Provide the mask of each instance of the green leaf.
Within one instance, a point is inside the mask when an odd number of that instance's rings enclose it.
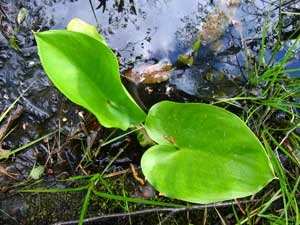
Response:
[[[157,104],[152,107],[146,119],[145,127],[150,137],[159,144],[152,147],[143,154],[141,165],[143,172],[147,180],[159,191],[166,196],[182,200],[198,203],[209,203],[238,198],[254,194],[260,190],[275,177],[270,162],[262,145],[256,137],[240,118],[229,112],[219,107],[198,103],[190,103],[186,104],[169,102],[165,101]]]
[[[93,26],[83,21],[78,18],[75,18],[71,20],[67,26],[67,30],[71,31],[78,32],[82,33],[94,38],[99,41],[108,46],[103,36],[98,33],[97,29]]]
[[[189,66],[193,64],[194,60],[193,56],[191,55],[185,54],[187,55],[179,55],[178,57],[178,61],[185,65],[189,65]]]
[[[17,42],[17,38],[13,35],[12,35],[10,36],[9,37],[9,42],[11,46],[11,47],[18,51],[20,50],[20,48]]]
[[[72,101],[84,107],[94,114],[102,125],[106,127],[115,127],[125,130],[129,127],[143,122],[145,118],[145,114],[134,101],[122,84],[120,78],[117,59],[112,51],[103,42],[82,33],[63,30],[54,30],[34,34],[38,45],[38,51],[42,65],[48,76],[57,88]]]
[[[194,43],[193,48],[193,52],[197,52],[201,44],[201,39],[197,39]]]
[[[35,180],[39,179],[42,175],[43,174],[45,169],[44,166],[37,166],[39,167],[34,167],[31,171],[29,175],[29,177],[30,177]]]

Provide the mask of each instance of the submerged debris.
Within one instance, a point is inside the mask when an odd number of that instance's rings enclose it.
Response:
[[[129,80],[137,84],[140,83],[149,84],[160,83],[169,79],[172,73],[172,65],[168,62],[164,62],[160,61],[159,63],[153,64],[144,63],[127,70],[124,72],[124,76]]]
[[[16,18],[18,25],[21,25],[24,21],[26,17],[27,13],[27,9],[23,7],[19,10],[17,17],[17,20]]]
[[[238,23],[234,18],[234,17],[236,10],[240,3],[240,0],[220,0],[216,6],[216,11],[208,14],[208,15],[199,34],[199,40],[200,38],[202,45],[206,45],[219,39],[222,34],[223,34],[230,23],[231,22],[235,24]]]
[[[206,45],[207,44],[215,41],[219,39],[220,37],[224,32],[228,25],[229,19],[225,13],[223,12],[219,12],[221,13],[212,13],[207,16],[206,22],[205,22],[201,31],[199,35],[200,41],[201,39],[202,44]]]

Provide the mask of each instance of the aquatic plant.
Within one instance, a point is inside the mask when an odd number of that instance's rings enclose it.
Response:
[[[158,144],[151,147],[142,157],[141,166],[146,179],[160,192],[169,197],[197,203],[208,203],[243,197],[254,194],[260,190],[274,178],[272,166],[264,148],[257,138],[241,119],[232,113],[222,108],[202,103],[178,103],[165,101],[155,104],[146,115],[129,94],[121,83],[118,64],[116,57],[105,41],[103,37],[99,35],[94,27],[78,19],[73,19],[65,30],[54,30],[35,33],[39,54],[43,68],[55,86],[73,102],[84,107],[94,114],[103,126],[119,128],[125,130],[145,122],[145,128],[149,136]]]

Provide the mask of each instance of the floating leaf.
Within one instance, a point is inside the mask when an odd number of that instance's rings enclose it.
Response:
[[[71,100],[92,112],[103,126],[120,128],[125,130],[129,127],[143,122],[145,118],[145,114],[134,101],[122,84],[120,79],[117,59],[111,50],[103,42],[83,33],[63,30],[54,30],[34,34],[38,45],[38,51],[42,65],[47,74],[56,87]]]
[[[260,190],[269,182],[274,178],[272,167],[263,147],[259,141],[243,121],[233,114],[219,107],[198,103],[190,103],[186,104],[169,102],[164,101],[157,104],[151,108],[146,120],[145,127],[150,137],[159,144],[152,147],[143,154],[141,165],[146,178],[156,189],[166,196],[197,203],[209,203],[238,198],[254,194]]]
[[[184,55],[179,55],[178,57],[178,61],[185,65],[189,65],[189,66],[193,64],[194,58],[193,60],[193,55],[189,55],[188,54]]]

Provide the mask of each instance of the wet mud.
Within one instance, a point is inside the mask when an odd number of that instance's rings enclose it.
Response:
[[[72,103],[56,90],[43,71],[38,58],[36,45],[32,32],[53,29],[64,29],[71,18],[78,17],[96,26],[118,56],[121,73],[136,68],[141,64],[155,64],[166,60],[171,66],[167,79],[145,84],[142,79],[134,82],[121,74],[125,86],[146,112],[153,104],[162,100],[169,100],[181,102],[208,102],[225,97],[232,97],[248,88],[247,62],[246,48],[255,59],[260,53],[260,43],[262,36],[262,27],[267,18],[272,18],[268,29],[266,58],[271,58],[271,48],[278,35],[272,29],[278,18],[278,4],[263,0],[238,2],[230,8],[215,1],[166,1],[162,0],[120,1],[121,5],[112,0],[105,1],[105,6],[97,0],[91,2],[83,0],[1,0],[0,7],[0,116],[16,99],[20,98],[4,120],[0,122],[0,151],[10,151],[52,132],[54,133],[37,144],[0,162],[0,224],[51,224],[59,222],[78,219],[86,192],[51,194],[31,194],[17,192],[23,188],[62,188],[80,186],[80,183],[59,182],[58,180],[77,175],[98,173],[102,171],[112,162],[105,174],[109,174],[130,169],[130,163],[139,168],[140,158],[145,149],[139,145],[135,134],[129,134],[115,142],[99,149],[101,143],[125,133],[117,130],[103,128],[90,113]],[[123,175],[111,178],[111,185],[116,192],[121,193],[125,190],[129,196],[135,196],[142,191],[130,172],[125,171]],[[87,217],[91,217],[124,211],[124,206],[114,201],[92,198]],[[208,37],[212,31],[207,29],[207,33],[203,33],[203,28],[208,27],[209,16],[224,12],[226,17],[209,40],[203,41],[197,50],[193,52],[193,46],[199,37]],[[171,218],[168,224],[187,224],[204,219],[204,210],[200,214],[186,212],[180,213]],[[285,16],[282,35],[287,38],[299,27],[299,15]],[[27,186],[34,182],[29,175],[31,171],[36,165],[45,165],[45,171],[37,185]],[[149,224],[141,215],[130,218],[121,215],[118,219],[120,224],[143,224]],[[300,10],[300,1],[283,1],[283,7],[287,10]],[[295,57],[287,64],[286,68],[299,68],[299,54],[295,52]],[[149,218],[156,224],[169,214],[153,213]],[[287,45],[274,58],[280,61],[288,49]],[[209,224],[213,224],[218,217],[215,211],[210,213]],[[104,218],[101,224],[117,224],[116,219]],[[224,208],[224,213],[229,222],[233,219],[229,206],[228,213]],[[179,59],[179,55],[192,58],[189,64]],[[137,205],[130,205],[130,211],[138,210]],[[290,76],[299,76],[299,72],[293,72]],[[123,151],[116,160],[121,148]]]

